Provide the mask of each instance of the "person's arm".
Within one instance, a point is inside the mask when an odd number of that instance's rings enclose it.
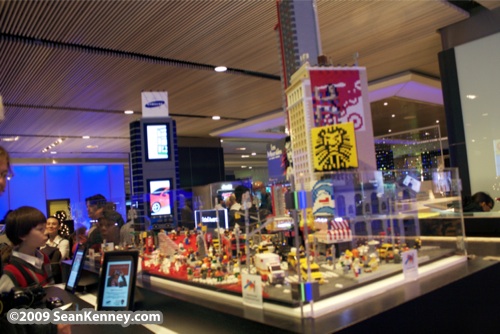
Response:
[[[0,277],[0,293],[7,292],[11,291],[15,286],[12,280],[8,275],[4,274]]]
[[[64,239],[62,240],[61,240],[58,246],[58,248],[61,254],[61,259],[64,260],[65,260],[69,258],[69,240],[65,239]]]

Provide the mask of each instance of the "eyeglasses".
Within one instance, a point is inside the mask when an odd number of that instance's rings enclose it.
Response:
[[[13,174],[12,173],[8,171],[3,171],[5,172],[0,173],[0,178],[3,179],[10,180],[13,176]]]

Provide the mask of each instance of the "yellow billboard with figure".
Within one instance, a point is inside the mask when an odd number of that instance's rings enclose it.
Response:
[[[313,128],[311,129],[313,161],[314,168],[316,172],[334,171],[358,167],[358,161],[354,125],[351,121],[344,123]]]

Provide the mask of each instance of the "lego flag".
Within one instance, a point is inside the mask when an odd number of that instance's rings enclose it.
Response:
[[[338,170],[358,167],[358,162],[356,144],[354,125],[352,122],[345,123],[313,128],[311,128],[313,161],[315,171],[319,172],[334,171]]]

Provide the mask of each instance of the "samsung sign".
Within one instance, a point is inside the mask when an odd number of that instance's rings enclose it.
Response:
[[[165,117],[169,117],[168,102],[168,92],[162,92],[146,91],[141,93],[142,101],[142,117],[144,118]]]
[[[214,210],[195,210],[195,228],[197,228],[200,223],[210,229],[217,229],[217,210],[218,214],[219,226],[221,228],[228,229],[228,212],[226,209],[218,210],[212,209]]]
[[[150,102],[145,105],[146,108],[156,108],[161,106],[165,104],[165,101],[159,100],[158,101],[154,101]]]

